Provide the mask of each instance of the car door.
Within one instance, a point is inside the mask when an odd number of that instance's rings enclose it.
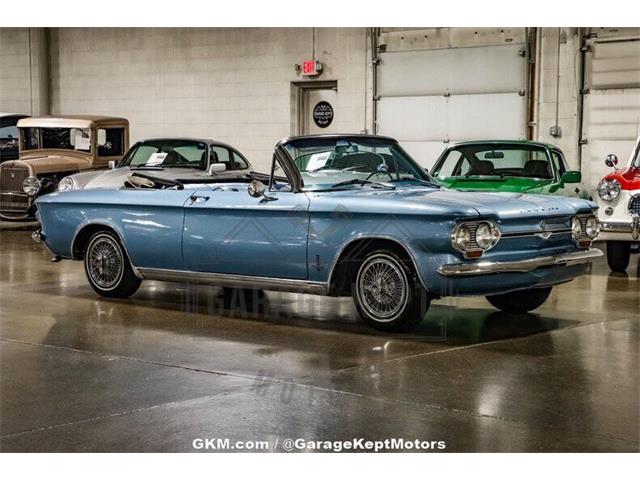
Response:
[[[274,183],[262,198],[255,198],[248,194],[246,183],[227,184],[223,183],[211,185],[211,189],[197,191],[186,204],[183,234],[183,255],[186,268],[193,271],[216,273],[294,279],[307,279],[307,241],[309,221],[309,200],[305,193],[293,193],[288,181]]]

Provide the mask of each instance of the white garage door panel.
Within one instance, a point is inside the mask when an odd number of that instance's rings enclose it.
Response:
[[[447,99],[441,95],[436,97],[401,97],[381,98],[378,104],[378,132],[404,141],[441,141],[447,136]]]
[[[455,94],[517,92],[522,89],[525,82],[525,72],[523,58],[518,53],[523,47],[522,43],[513,45],[478,47],[383,53],[379,55],[382,62],[379,68],[378,91],[381,96],[432,95],[442,94],[447,91]]]
[[[409,154],[416,161],[422,166],[428,169],[431,169],[437,159],[448,144],[446,144],[441,141],[436,141],[432,142],[401,142],[403,147]]]
[[[640,89],[608,89],[604,90],[593,90],[584,97],[584,136],[588,141],[583,147],[582,168],[586,183],[590,189],[594,189],[602,176],[610,170],[604,163],[604,159],[608,153],[615,153],[622,164],[628,159],[633,148],[635,140],[640,131]]]
[[[618,41],[616,42],[606,42],[596,43],[592,46],[591,73],[589,81],[591,89],[632,88],[636,88],[640,87],[640,41]]]
[[[452,141],[480,139],[517,139],[526,138],[523,129],[524,110],[525,106],[524,97],[516,93],[501,94],[467,95],[453,96],[449,97],[449,110],[447,115],[449,135]]]

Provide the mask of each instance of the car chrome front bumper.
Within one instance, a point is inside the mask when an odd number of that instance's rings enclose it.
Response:
[[[630,234],[634,240],[638,240],[640,236],[640,216],[634,214],[629,222],[603,221],[600,222],[600,229],[602,233],[619,233]]]
[[[506,262],[499,262],[483,261],[475,263],[453,264],[442,265],[438,270],[439,274],[446,277],[462,277],[484,275],[497,273],[520,272],[529,272],[541,267],[564,265],[572,265],[588,263],[599,257],[603,256],[603,252],[598,249],[592,248],[588,250],[573,252],[565,254],[539,257],[530,259]]]

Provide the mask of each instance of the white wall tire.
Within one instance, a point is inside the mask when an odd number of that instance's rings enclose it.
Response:
[[[367,254],[357,269],[353,283],[352,292],[353,300],[360,315],[366,323],[376,329],[384,331],[401,332],[409,331],[416,327],[422,320],[429,306],[429,299],[421,285],[415,279],[416,275],[409,263],[394,251],[381,249],[373,251]]]

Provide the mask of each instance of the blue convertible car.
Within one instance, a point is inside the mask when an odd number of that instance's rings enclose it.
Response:
[[[294,291],[333,296],[352,296],[362,318],[375,328],[392,331],[408,331],[422,320],[431,299],[454,295],[483,295],[496,307],[505,311],[530,311],[542,305],[554,285],[569,281],[586,272],[589,263],[603,253],[591,246],[599,231],[594,204],[581,199],[508,193],[479,193],[450,191],[441,187],[391,138],[360,135],[327,135],[285,139],[276,145],[270,174],[212,179],[202,183],[173,182],[144,175],[144,180],[113,190],[86,190],[52,193],[37,200],[42,230],[35,233],[58,258],[83,259],[89,283],[98,294],[108,297],[127,297],[135,293],[143,279],[208,283],[228,287]]]

